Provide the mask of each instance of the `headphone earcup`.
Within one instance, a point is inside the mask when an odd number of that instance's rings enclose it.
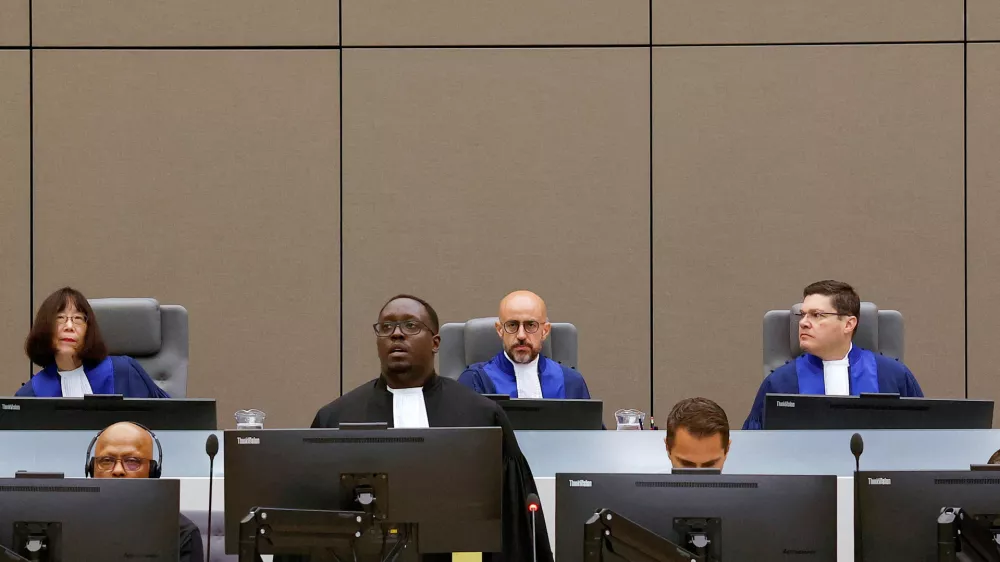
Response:
[[[153,478],[155,479],[160,478],[161,474],[161,469],[157,461],[151,460],[149,463],[150,467],[149,478]]]
[[[89,478],[94,478],[94,465],[95,459],[92,457],[90,457],[85,465],[85,476]]]

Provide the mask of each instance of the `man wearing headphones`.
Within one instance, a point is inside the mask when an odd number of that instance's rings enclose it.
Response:
[[[101,478],[159,478],[162,470],[162,450],[158,441],[153,433],[141,425],[130,422],[120,422],[106,428],[94,438],[88,448],[85,472],[88,477]],[[180,562],[203,562],[204,558],[202,541],[200,531],[194,523],[181,513],[179,522],[180,544]],[[158,453],[156,460],[153,456],[154,442]]]

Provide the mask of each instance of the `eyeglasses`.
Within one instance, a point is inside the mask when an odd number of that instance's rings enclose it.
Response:
[[[804,316],[805,317],[814,322],[818,322],[824,320],[825,318],[833,316],[837,317],[844,316],[853,316],[849,314],[834,312],[810,311],[805,312],[801,311],[793,314],[800,322]]]
[[[87,324],[87,318],[85,315],[81,314],[65,315],[67,314],[58,314],[56,317],[56,321],[57,325],[64,325],[67,321],[71,321],[73,325],[77,325],[78,326]]]
[[[120,460],[124,469],[129,472],[135,472],[141,469],[143,465],[148,459],[133,457],[128,457],[121,459],[109,456],[95,458],[95,464],[100,470],[108,472],[112,471]]]
[[[388,321],[374,324],[373,329],[378,337],[389,337],[395,332],[397,325],[404,335],[415,335],[419,334],[421,330],[425,329],[429,332],[433,333],[428,326],[417,320],[404,320],[402,321]]]
[[[530,320],[522,322],[515,320],[509,320],[503,324],[504,331],[509,334],[517,334],[519,330],[522,326],[525,332],[529,334],[536,333],[541,325],[538,321]]]

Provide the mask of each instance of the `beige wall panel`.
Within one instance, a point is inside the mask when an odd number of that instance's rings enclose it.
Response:
[[[967,4],[968,28],[968,39],[973,40],[1000,40],[1000,4],[994,0],[968,0]]]
[[[343,0],[344,45],[472,45],[495,44],[511,45],[532,44],[605,44],[648,43],[649,4],[646,0],[477,0]]]
[[[139,0],[104,0],[96,1],[64,0],[33,0],[35,45],[92,46],[273,46],[296,45],[328,46],[338,44],[338,0],[177,0],[161,1]]]
[[[378,375],[379,367],[371,325],[385,299],[402,291],[422,296],[437,308],[443,322],[495,315],[500,298],[512,289],[530,288],[547,299],[551,320],[575,323],[580,331],[580,367],[594,395],[606,400],[606,412],[625,406],[647,408],[649,400],[649,144],[648,49],[459,50],[349,51],[344,57],[344,391]]]
[[[36,152],[36,302],[64,283],[78,287],[89,297],[150,297],[188,307],[190,318],[190,358],[189,397],[217,397],[221,424],[232,428],[234,410],[253,406],[267,411],[270,428],[308,425],[317,408],[338,395],[338,181],[339,175],[338,54],[331,51],[52,51],[39,53],[35,68]]]
[[[876,2],[865,0],[770,0],[766,2],[747,2],[740,0],[652,0],[653,14],[653,40],[657,44],[801,43],[835,42],[963,40],[963,0],[884,0]]]
[[[25,46],[29,44],[29,0],[0,0],[0,46]]]
[[[1000,144],[1000,100],[996,97],[1000,89],[1000,44],[969,45],[968,58],[968,343],[969,398],[988,398],[1000,402],[1000,375],[996,367],[996,337],[1000,330],[1000,322],[995,311],[1000,304],[1000,238],[997,234],[1000,214],[1000,164],[997,157],[997,148]],[[995,413],[994,427],[1000,427],[1000,408]]]
[[[769,309],[787,308],[800,300],[804,285],[832,277],[853,283],[863,298],[905,314],[907,361],[929,397],[964,396],[963,247],[963,124],[962,47],[950,45],[674,48],[654,49],[654,251],[655,365],[656,410],[662,417],[677,399],[700,394],[720,401],[734,426],[741,426],[762,378],[762,315]]]
[[[0,284],[0,357],[0,395],[12,395],[29,376],[29,364],[24,354],[22,345],[30,325],[30,94],[29,53],[25,51],[0,51],[0,249],[0,270],[2,277]]]

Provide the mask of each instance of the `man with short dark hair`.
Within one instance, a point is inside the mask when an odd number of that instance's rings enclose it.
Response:
[[[729,423],[725,411],[714,401],[699,397],[681,400],[672,408],[667,421],[665,444],[673,468],[713,468],[722,469],[730,448]]]
[[[913,374],[902,362],[853,345],[852,341],[860,316],[860,298],[851,285],[838,281],[829,280],[813,283],[804,289],[802,306],[798,316],[798,340],[803,354],[775,370],[765,378],[759,389],[750,413],[742,428],[746,429],[762,429],[764,400],[766,394],[814,394],[857,396],[863,393],[897,393],[903,397],[922,397],[923,393]]]
[[[154,439],[152,433],[142,426],[129,422],[119,422],[108,427],[99,434],[93,448],[93,455],[87,462],[88,475],[97,478],[158,478],[161,468],[154,456]],[[179,519],[179,562],[200,562],[204,560],[202,539],[200,531],[196,525],[181,513]]]
[[[459,376],[459,382],[482,394],[505,394],[515,398],[578,399],[590,399],[590,393],[583,376],[576,370],[561,364],[541,354],[543,342],[548,338],[551,328],[548,318],[546,303],[532,291],[520,290],[508,294],[500,303],[498,320],[495,328],[503,343],[503,349],[488,361],[471,365]]]
[[[543,517],[536,517],[537,526],[534,537],[526,506],[527,495],[538,492],[530,469],[519,447],[507,417],[495,402],[450,379],[438,376],[435,371],[434,358],[440,344],[437,314],[427,302],[411,295],[397,295],[384,305],[373,327],[381,366],[380,375],[320,409],[311,426],[315,428],[338,428],[341,423],[384,422],[395,428],[458,427],[501,427],[503,431],[503,553],[484,554],[484,562],[520,562],[533,559],[532,543],[537,541],[537,561],[552,562],[553,558]],[[451,555],[423,555],[423,562],[451,559]]]

